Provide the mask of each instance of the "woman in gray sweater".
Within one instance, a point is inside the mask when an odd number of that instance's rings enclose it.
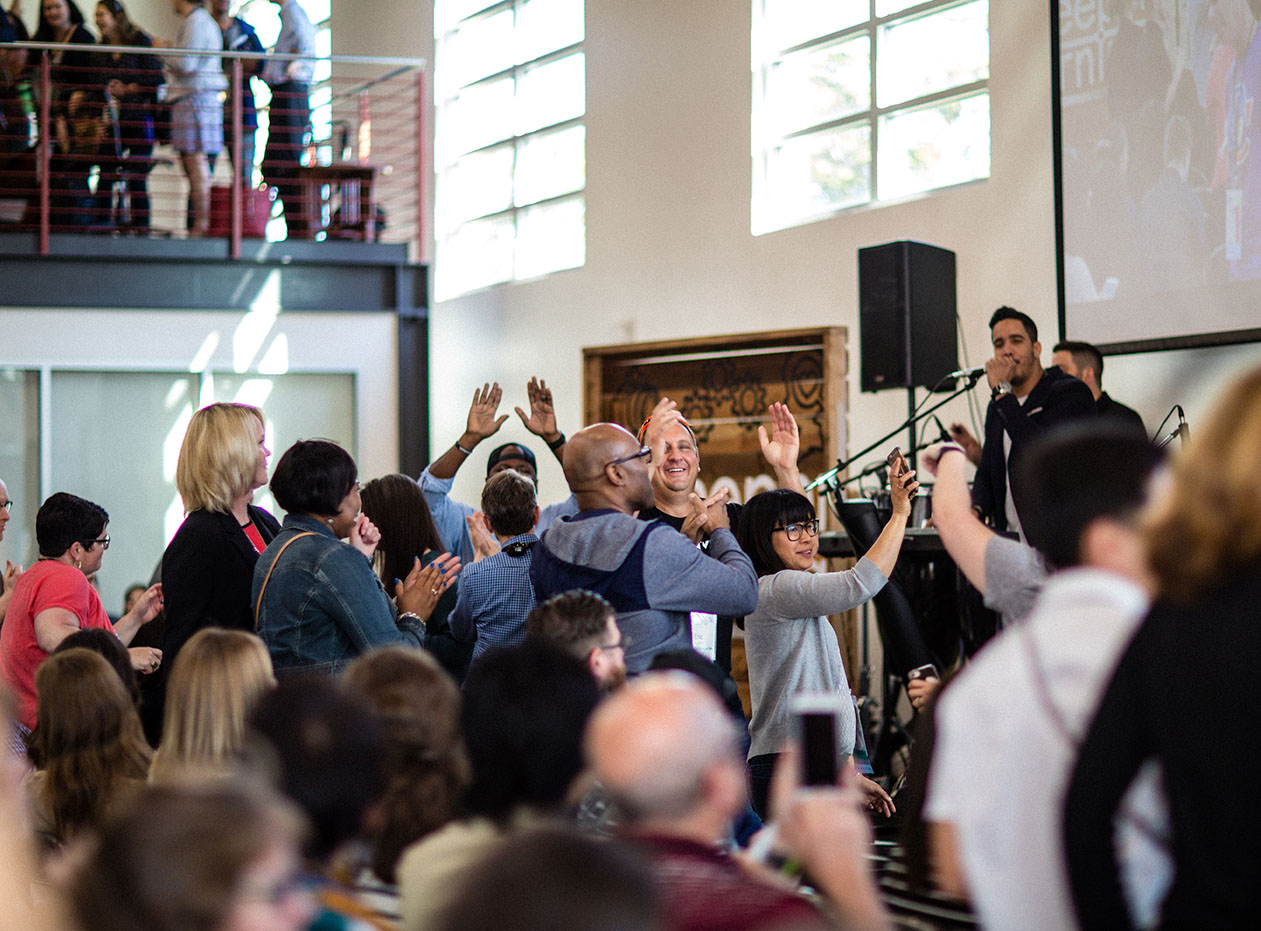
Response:
[[[765,818],[767,792],[776,757],[789,737],[789,704],[792,696],[804,692],[834,692],[849,697],[850,692],[837,638],[826,616],[856,607],[869,600],[884,586],[896,563],[910,510],[910,500],[918,486],[913,472],[895,472],[891,477],[892,516],[876,541],[852,569],[818,574],[812,570],[818,549],[818,520],[809,500],[797,492],[781,489],[760,493],[746,503],[740,521],[738,540],[752,561],[759,578],[758,609],[745,618],[745,641],[753,712],[749,761],[754,809]],[[871,807],[891,815],[893,808],[889,795],[875,783],[859,775],[856,782]],[[841,722],[842,754],[852,754],[857,723],[851,700],[840,703],[848,719]]]

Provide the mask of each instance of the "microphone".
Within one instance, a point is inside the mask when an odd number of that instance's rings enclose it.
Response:
[[[933,419],[940,432],[940,442],[952,442],[953,438],[949,432],[944,426],[937,415],[933,414]]]
[[[954,371],[948,374],[941,379],[943,381],[968,377],[977,377],[985,373],[986,366],[983,364],[968,368]]]

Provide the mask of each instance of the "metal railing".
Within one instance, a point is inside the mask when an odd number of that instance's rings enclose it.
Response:
[[[224,148],[211,167],[210,235],[228,239],[230,257],[239,258],[243,238],[382,241],[413,244],[413,255],[420,255],[425,238],[424,212],[429,170],[426,153],[427,80],[424,60],[344,55],[316,58],[316,77],[306,100],[285,101],[253,74],[265,60],[296,61],[301,56],[117,46],[25,42],[0,45],[0,231],[37,231],[39,254],[48,254],[51,233],[107,234],[179,238],[191,235],[190,185],[167,131],[172,107],[155,85],[154,62],[169,56],[192,55],[221,58],[229,89],[221,93]],[[298,122],[310,110],[299,144],[286,153],[271,128]],[[217,120],[217,112],[198,115],[198,123]],[[139,86],[140,93],[127,94],[127,85]]]

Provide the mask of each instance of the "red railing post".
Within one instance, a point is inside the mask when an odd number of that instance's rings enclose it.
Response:
[[[232,184],[230,194],[230,257],[234,260],[239,259],[241,254],[243,193],[243,179],[252,179],[252,166],[242,166],[243,142],[243,114],[242,97],[244,76],[242,58],[232,58],[232,119],[233,137],[231,157],[232,161]]]
[[[40,141],[37,168],[39,179],[39,254],[48,255],[50,250],[50,173],[52,128],[51,123],[51,69],[50,52],[42,51],[40,74],[40,112],[39,119]]]
[[[426,69],[423,65],[417,72],[417,88],[416,153],[417,175],[416,196],[417,252],[419,261],[424,261],[427,254],[425,211],[427,200],[429,167],[427,157],[427,92]]]

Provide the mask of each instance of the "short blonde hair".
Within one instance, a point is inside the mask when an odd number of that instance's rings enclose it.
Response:
[[[257,443],[252,426],[264,427],[263,413],[258,407],[238,403],[214,403],[195,412],[189,424],[180,451],[176,468],[175,483],[187,512],[201,509],[220,512],[230,511],[233,500],[252,489],[257,463]]]
[[[246,631],[205,628],[190,638],[177,655],[167,688],[162,742],[152,764],[151,781],[163,781],[196,769],[225,773],[232,769],[243,751],[248,717],[259,700],[275,682],[272,664],[264,641]]]
[[[1261,458],[1261,366],[1236,379],[1218,399],[1204,424],[1198,428],[1184,455],[1174,463],[1172,484],[1145,522],[1149,558],[1163,595],[1186,603],[1210,587],[1244,571],[1255,571],[1261,561],[1261,497],[1256,488],[1256,467]]]

